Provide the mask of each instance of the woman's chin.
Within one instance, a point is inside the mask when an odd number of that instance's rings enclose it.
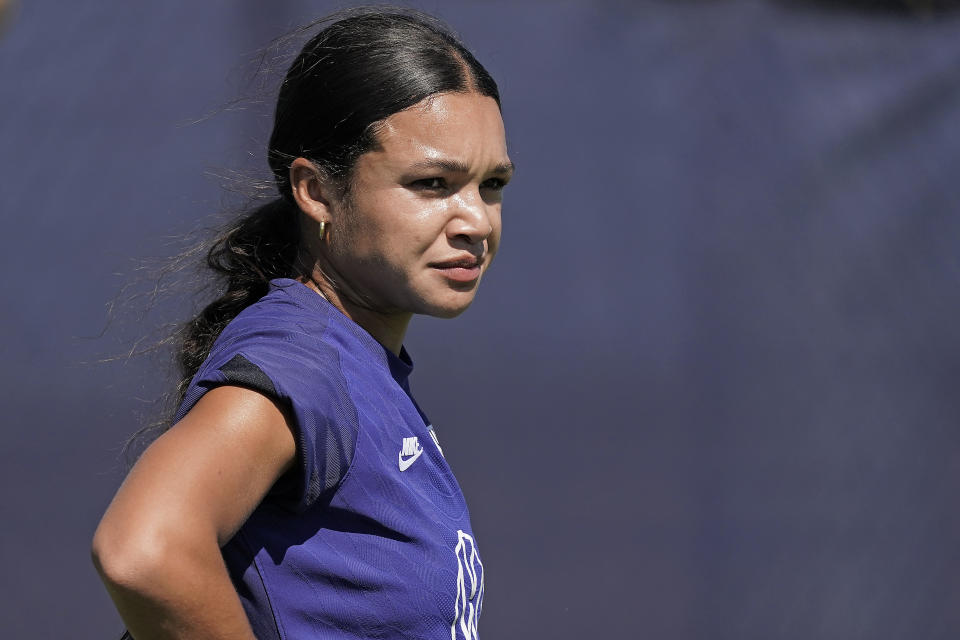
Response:
[[[426,305],[427,307],[422,313],[428,316],[447,319],[456,317],[463,313],[473,302],[475,295],[475,291],[459,292],[455,295],[446,297],[442,300]]]

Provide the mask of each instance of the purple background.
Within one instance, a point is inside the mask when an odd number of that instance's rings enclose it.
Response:
[[[777,2],[436,2],[412,3],[450,21],[500,82],[516,178],[506,194],[502,251],[473,308],[456,322],[416,319],[406,341],[418,364],[412,381],[469,499],[487,570],[487,592],[481,629],[485,638],[956,638],[960,632],[960,321],[960,17],[815,10]],[[0,261],[3,426],[0,453],[0,637],[111,638],[122,626],[88,559],[90,536],[123,474],[118,448],[165,385],[158,358],[92,365],[183,310],[183,303],[166,303],[140,323],[133,313],[99,339],[106,307],[141,258],[170,254],[169,236],[188,233],[221,207],[221,188],[208,172],[262,167],[269,121],[251,110],[222,112],[197,124],[187,124],[239,95],[247,56],[281,33],[341,5],[324,2],[68,2],[23,1],[0,37],[0,209],[6,227]]]

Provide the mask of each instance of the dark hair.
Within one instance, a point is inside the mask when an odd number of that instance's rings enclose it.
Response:
[[[180,403],[190,382],[223,329],[237,314],[267,293],[271,278],[298,276],[299,211],[292,199],[289,177],[290,162],[297,157],[309,158],[321,172],[347,186],[357,158],[377,145],[377,126],[386,118],[441,92],[474,92],[500,101],[497,85],[487,71],[444,25],[430,16],[412,10],[379,7],[355,9],[322,19],[306,28],[326,25],[307,42],[288,70],[280,88],[267,156],[279,195],[273,200],[239,217],[215,238],[206,254],[206,264],[221,285],[221,294],[181,328],[178,358],[181,375],[175,394]]]

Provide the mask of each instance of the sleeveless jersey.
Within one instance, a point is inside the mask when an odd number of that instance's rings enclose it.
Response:
[[[295,280],[277,279],[266,296],[240,313],[223,331],[189,387],[176,419],[183,417],[207,390],[220,385],[244,386],[269,396],[288,411],[297,441],[296,465],[270,491],[239,531],[221,551],[255,633],[259,639],[415,639],[475,640],[483,595],[483,571],[462,492],[442,454],[432,428],[411,395],[408,381],[413,365],[404,349],[398,358],[314,291]]]

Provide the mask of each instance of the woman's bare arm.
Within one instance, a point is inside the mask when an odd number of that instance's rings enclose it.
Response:
[[[93,559],[126,625],[137,640],[254,638],[221,556],[220,547],[233,536],[281,474],[290,467],[295,455],[295,441],[284,414],[270,399],[252,390],[226,386],[210,390],[182,420],[159,438],[142,455],[119,490],[100,523],[93,540]]]

